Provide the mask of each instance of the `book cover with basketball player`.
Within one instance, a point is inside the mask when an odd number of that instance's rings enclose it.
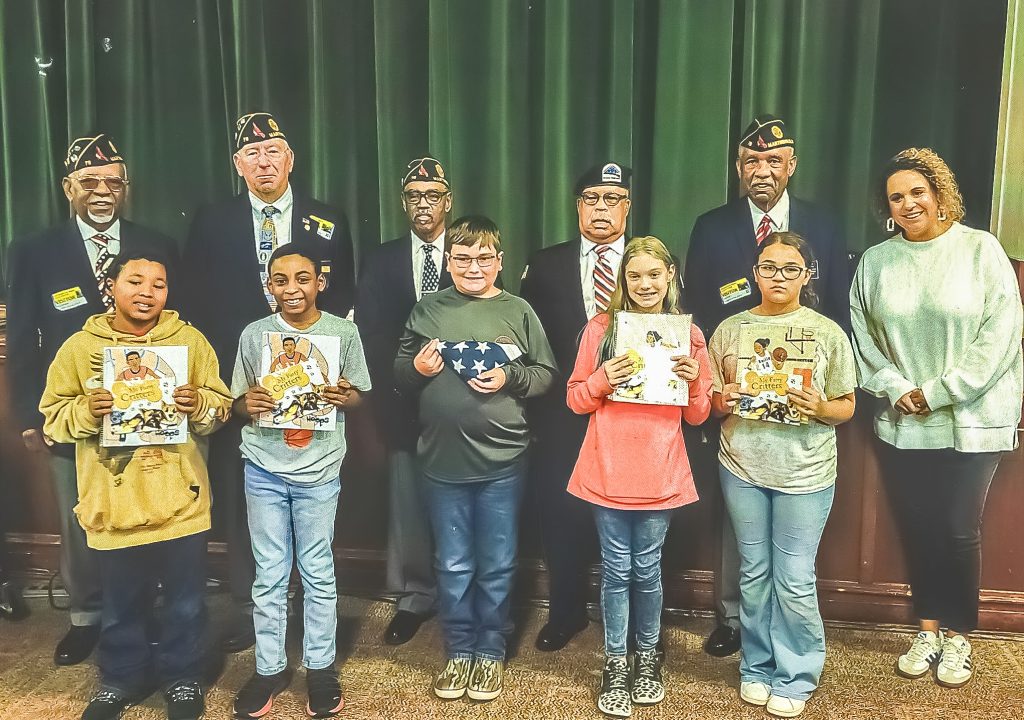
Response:
[[[109,346],[103,349],[103,385],[113,396],[113,411],[103,418],[100,442],[102,447],[126,447],[184,443],[188,436],[188,417],[177,410],[173,397],[174,388],[188,383],[188,348],[184,346],[131,346]]]
[[[330,379],[340,377],[340,338],[322,335],[310,335],[282,332],[264,332],[259,382],[273,397],[275,404],[274,411],[261,414],[257,421],[260,427],[283,429],[333,431],[336,427],[337,409],[323,397],[324,388],[332,384]]]
[[[690,355],[691,316],[686,314],[657,314],[630,312],[621,310],[615,313],[612,340],[613,356],[628,354],[633,362],[633,374],[609,395],[610,400],[633,403],[684,406],[688,404],[688,384],[671,370],[675,364],[674,356]]]
[[[742,418],[792,425],[804,425],[809,419],[789,403],[788,389],[796,387],[810,388],[817,344],[814,329],[763,323],[742,323],[739,327],[736,380],[740,386],[741,398],[733,408],[733,413]]]

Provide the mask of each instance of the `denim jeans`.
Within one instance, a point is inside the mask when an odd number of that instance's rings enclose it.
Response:
[[[770,686],[773,695],[805,701],[817,687],[825,657],[824,629],[818,606],[815,565],[818,545],[834,499],[834,485],[808,494],[789,494],[756,486],[739,478],[720,464],[719,469],[725,503],[735,530],[740,558],[740,616],[742,651],[740,678],[742,682],[759,682]]]
[[[626,656],[631,611],[636,630],[637,648],[643,650],[654,649],[660,636],[660,623],[663,601],[661,555],[672,514],[672,510],[625,510],[593,506],[596,527],[600,543],[602,566],[601,601],[605,636],[605,654],[611,656]]]
[[[489,480],[466,482],[441,482],[424,478],[424,495],[428,505],[435,544],[435,568],[438,584],[438,605],[447,656],[451,658],[469,658],[474,656],[504,661],[507,637],[511,633],[510,602],[516,567],[519,511],[524,483],[524,467],[521,463],[506,475]]]
[[[180,681],[200,681],[204,634],[207,618],[205,599],[207,533],[203,532],[177,539],[120,549],[96,551],[101,576],[103,597],[102,623],[97,655],[101,687],[133,699],[147,696],[156,683],[166,688]],[[163,607],[156,616],[160,621],[159,641],[155,649],[151,648],[146,633],[146,621],[153,616],[153,590],[158,581],[162,584]]]
[[[294,554],[304,589],[303,665],[310,669],[322,669],[333,665],[336,656],[337,594],[332,546],[340,485],[339,479],[320,485],[309,487],[291,484],[247,461],[245,467],[245,488],[248,519],[256,568],[256,577],[252,590],[254,606],[253,615],[256,637],[256,669],[260,675],[271,675],[283,671],[287,665],[285,646],[287,615],[287,592]]]

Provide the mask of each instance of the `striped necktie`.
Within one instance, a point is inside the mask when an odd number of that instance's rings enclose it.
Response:
[[[93,269],[101,299],[105,308],[109,309],[113,303],[113,298],[106,282],[114,257],[109,252],[109,237],[102,233],[98,233],[90,238],[98,250],[97,258]]]
[[[766,213],[762,218],[756,230],[755,237],[756,243],[759,247],[772,231],[772,222],[770,216]]]
[[[595,306],[599,314],[606,311],[615,288],[615,278],[607,255],[611,248],[608,244],[595,247],[596,259],[593,273]]]

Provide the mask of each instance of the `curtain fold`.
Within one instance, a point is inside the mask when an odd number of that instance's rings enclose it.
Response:
[[[397,186],[405,163],[420,153],[435,153],[452,177],[456,213],[478,212],[496,219],[505,239],[507,285],[513,289],[531,252],[577,234],[572,182],[589,165],[612,158],[635,168],[630,234],[656,234],[682,256],[695,217],[735,194],[735,139],[754,113],[771,112],[787,119],[796,135],[799,159],[793,193],[831,206],[845,224],[851,249],[863,249],[883,237],[870,209],[875,169],[892,153],[912,144],[933,146],[958,174],[973,225],[987,226],[992,197],[1007,0],[828,0],[177,0],[0,0],[0,176],[0,247],[68,216],[60,185],[60,163],[69,137],[103,128],[120,140],[133,180],[128,216],[183,239],[194,208],[241,188],[231,163],[233,122],[240,113],[263,108],[278,114],[296,153],[294,183],[346,211],[359,252],[407,231]]]

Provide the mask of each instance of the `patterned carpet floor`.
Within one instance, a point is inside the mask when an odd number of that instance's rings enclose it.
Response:
[[[440,701],[431,694],[431,683],[441,664],[440,635],[436,621],[428,622],[410,644],[395,648],[379,642],[392,611],[390,603],[345,597],[340,604],[339,661],[347,705],[341,716],[350,720],[446,719],[585,720],[603,718],[594,705],[602,660],[600,626],[594,622],[562,652],[551,654],[536,652],[532,642],[546,615],[543,609],[523,608],[517,652],[508,669],[504,694],[492,703],[478,704],[466,700]],[[861,720],[1012,720],[1024,717],[1024,638],[975,638],[976,678],[961,690],[945,690],[928,679],[909,681],[896,677],[892,669],[894,659],[911,642],[909,631],[853,629],[829,625],[827,629],[828,654],[821,686],[802,716],[808,720],[842,719]],[[33,616],[19,624],[0,622],[0,720],[78,720],[94,686],[94,670],[89,664],[57,669],[52,663],[52,648],[66,628],[66,614],[49,609],[43,600],[32,600]],[[750,720],[770,717],[761,709],[744,705],[736,698],[738,657],[720,660],[705,656],[700,645],[712,622],[702,618],[673,619],[663,630],[668,654],[666,669],[667,697],[659,706],[634,709],[633,719],[717,720],[723,718]],[[233,696],[254,669],[252,650],[229,658],[224,673],[207,697],[207,720],[229,719]],[[267,718],[304,718],[304,680],[299,673]],[[124,715],[125,720],[155,720],[165,717],[162,698],[156,694]],[[302,653],[297,631],[290,633],[289,653],[295,663]],[[211,604],[214,624],[224,615],[224,597],[213,596]]]

